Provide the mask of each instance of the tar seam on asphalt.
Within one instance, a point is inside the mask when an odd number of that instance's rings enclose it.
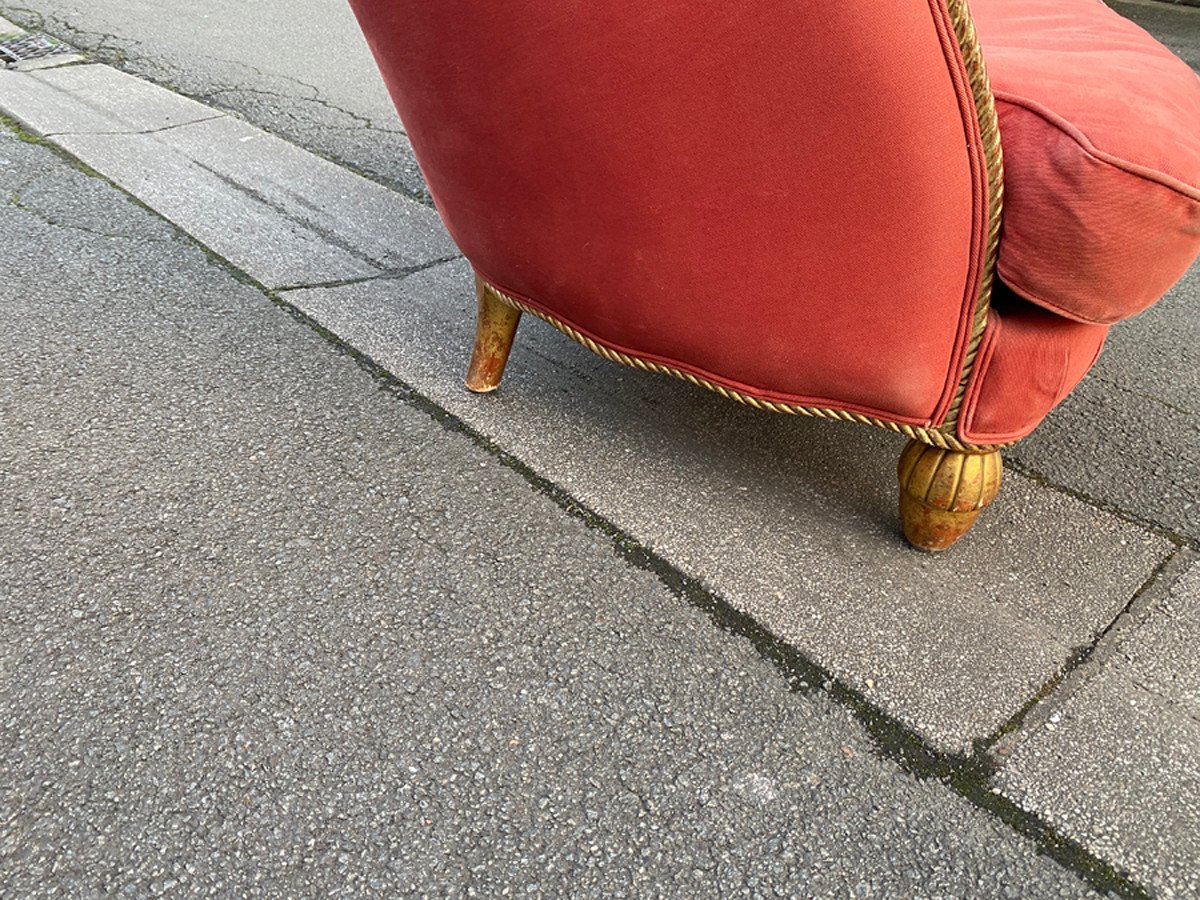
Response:
[[[821,691],[850,712],[870,737],[879,756],[894,762],[904,771],[920,779],[937,779],[978,808],[992,815],[1032,842],[1039,853],[1050,857],[1098,891],[1138,900],[1152,896],[1140,884],[1056,829],[1039,815],[1026,811],[988,786],[997,765],[988,748],[1012,729],[1007,722],[990,738],[977,742],[971,755],[945,753],[928,747],[913,730],[850,687],[693,578],[622,531],[620,527],[544,477],[459,418],[420,393],[285,299],[279,290],[270,290],[114,182],[87,166],[54,143],[27,131],[12,119],[0,113],[0,123],[28,142],[46,146],[75,168],[108,183],[141,208],[169,224],[182,242],[200,249],[211,263],[220,267],[238,282],[252,287],[299,322],[320,334],[339,352],[354,360],[385,392],[422,411],[447,430],[467,437],[569,514],[610,539],[615,553],[629,564],[655,575],[674,595],[706,613],[719,628],[750,641],[758,654],[775,666],[795,693],[806,694]],[[1186,545],[1178,536],[1164,533],[1176,548],[1152,573],[1117,616],[1119,620]],[[1059,675],[1046,684],[1051,689],[1091,655],[1097,643],[1113,628],[1112,623],[1087,647],[1076,649]],[[1046,685],[1016,716],[1026,717],[1047,689]],[[1075,494],[1038,478],[1048,488]],[[1079,497],[1093,507],[1104,508],[1091,498]],[[440,263],[436,261],[416,267],[418,271]],[[303,289],[310,285],[291,285],[286,290]],[[409,274],[388,274],[399,281]]]

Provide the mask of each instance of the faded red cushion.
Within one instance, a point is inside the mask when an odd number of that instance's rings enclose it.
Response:
[[[1026,436],[1076,386],[1097,359],[1108,331],[1108,326],[1078,322],[1039,308],[1017,297],[1003,285],[997,285],[987,329],[959,423],[959,434],[964,440],[981,444],[1006,443]]]
[[[447,227],[476,270],[492,284],[609,348],[772,402],[845,409],[919,427],[941,419],[954,397],[979,277],[977,246],[986,231],[982,156],[973,107],[947,10],[931,0],[859,4],[835,0],[708,4],[677,0],[650,3],[475,0],[352,0]]]
[[[1000,277],[1023,296],[1051,310],[1083,322],[1110,323],[1135,314],[1154,302],[1185,272],[1200,250],[1200,77],[1143,30],[1095,0],[971,0],[997,104],[1006,169],[1004,227],[999,260]]]

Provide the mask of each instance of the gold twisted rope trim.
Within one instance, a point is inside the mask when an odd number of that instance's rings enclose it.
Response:
[[[944,422],[940,428],[927,428],[894,422],[841,409],[803,406],[765,400],[723,386],[678,369],[625,354],[598,343],[553,317],[510,296],[484,282],[484,289],[505,304],[541,319],[593,352],[609,360],[640,369],[674,376],[756,409],[793,415],[855,422],[885,429],[939,448],[961,452],[990,453],[1013,443],[979,445],[963,442],[956,437],[957,423],[986,328],[995,273],[1002,218],[1004,171],[997,114],[982,52],[967,0],[946,0],[946,5],[964,63],[973,99],[983,147],[987,179],[988,222],[982,272],[960,378]]]
[[[942,428],[949,432],[954,432],[986,327],[997,261],[1002,218],[1004,187],[1004,170],[998,118],[982,51],[967,0],[947,0],[947,7],[963,59],[972,93],[981,135],[987,172],[988,226],[980,288],[975,307],[970,338],[966,349],[961,377]]]
[[[682,370],[620,352],[597,342],[564,323],[538,309],[512,297],[480,279],[483,289],[502,303],[543,320],[592,352],[608,360],[646,371],[664,374],[679,378],[745,405],[761,410],[792,415],[854,422],[879,427],[940,448],[962,452],[979,453],[991,452],[1005,445],[975,445],[962,442],[951,433],[881,419],[846,410],[824,407],[810,407],[766,400],[726,387]]]

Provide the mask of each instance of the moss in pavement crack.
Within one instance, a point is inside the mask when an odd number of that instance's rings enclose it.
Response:
[[[825,692],[831,699],[851,712],[870,737],[879,756],[891,760],[903,770],[920,779],[936,779],[979,808],[991,814],[1034,843],[1041,853],[1048,855],[1097,890],[1126,898],[1148,898],[1148,893],[1137,882],[1056,829],[1045,820],[991,788],[997,762],[978,745],[970,756],[946,753],[929,747],[915,731],[778,637],[742,611],[622,531],[618,526],[539,474],[483,434],[391,374],[379,364],[273,292],[267,295],[358,363],[389,393],[427,413],[447,430],[468,437],[568,513],[609,538],[617,555],[632,565],[654,574],[673,594],[706,613],[718,627],[749,640],[761,657],[772,663],[796,693]]]
[[[500,447],[495,442],[387,371],[368,355],[350,345],[289,302],[278,292],[272,291],[216,253],[175,228],[181,239],[200,249],[213,264],[219,265],[238,282],[252,286],[364,368],[382,389],[426,413],[448,431],[467,437],[569,514],[608,537],[616,554],[629,564],[655,575],[672,593],[709,616],[718,627],[749,641],[761,657],[773,664],[794,691],[803,694],[821,691],[850,712],[871,738],[877,754],[917,778],[938,780],[980,809],[992,814],[1096,889],[1132,899],[1149,896],[1141,886],[1036,815],[991,789],[995,762],[980,745],[969,755],[953,754],[931,748],[908,724],[882,710],[871,700],[771,632],[747,614],[621,530],[614,522],[604,517]],[[24,139],[48,146],[69,161],[74,159],[54,145],[24,131],[16,123],[0,118]],[[74,160],[75,168],[109,181]],[[162,218],[134,197],[132,201]]]

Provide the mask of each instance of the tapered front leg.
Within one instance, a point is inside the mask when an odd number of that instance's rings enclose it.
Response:
[[[499,386],[522,313],[503,301],[476,275],[476,290],[478,299],[477,328],[473,352],[465,384],[472,392],[483,393],[493,391]]]
[[[1002,462],[999,452],[971,453],[940,449],[911,439],[902,453],[899,464],[900,512],[906,537],[913,546],[926,551],[939,551],[950,547],[973,526],[981,510],[995,498],[1002,478]]]

